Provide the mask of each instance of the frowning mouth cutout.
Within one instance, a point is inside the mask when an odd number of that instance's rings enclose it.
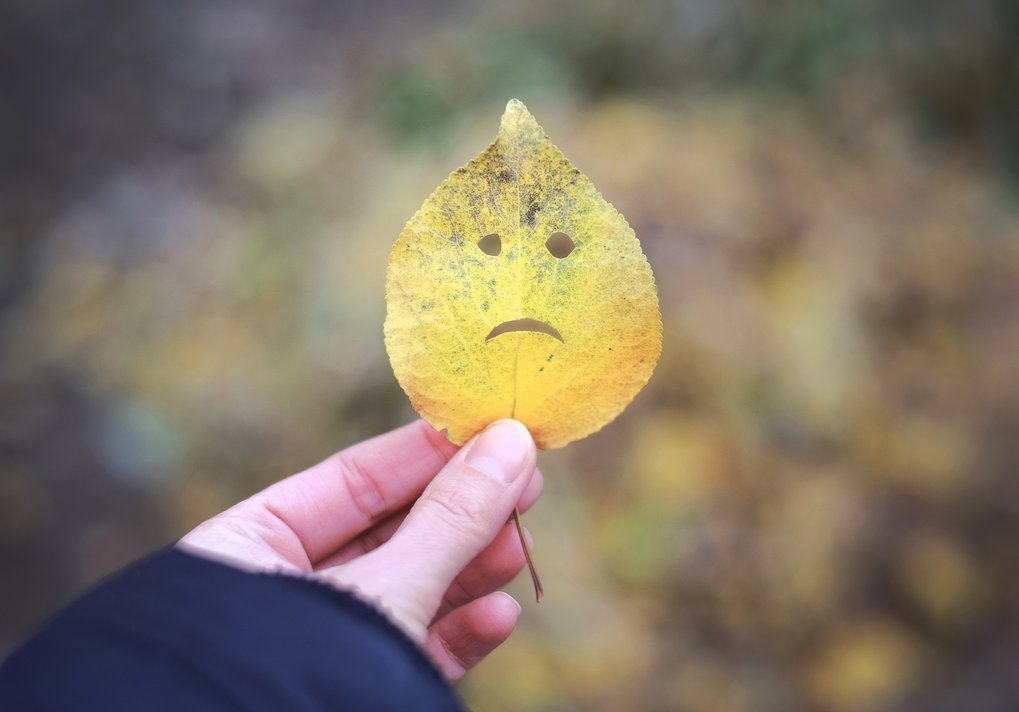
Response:
[[[528,318],[524,318],[503,322],[496,326],[491,331],[486,337],[486,342],[502,334],[513,332],[533,332],[545,334],[554,338],[564,343],[564,339],[554,327],[547,323],[539,320]]]

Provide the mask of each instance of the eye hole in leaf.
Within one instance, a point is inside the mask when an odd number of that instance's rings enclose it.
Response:
[[[572,239],[565,233],[557,231],[552,234],[545,243],[545,246],[551,255],[557,259],[563,259],[573,252],[576,246]]]
[[[501,240],[498,234],[494,233],[490,233],[481,238],[477,244],[481,251],[490,256],[498,256],[501,252]]]

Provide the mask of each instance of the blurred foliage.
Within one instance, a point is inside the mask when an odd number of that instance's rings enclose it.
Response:
[[[1011,710],[1019,707],[1019,556],[1019,229],[1014,176],[1019,174],[1019,13],[1011,2],[683,0],[483,3],[160,1],[20,0],[0,8],[0,529],[1,648],[8,649],[47,613],[94,581],[256,489],[341,447],[413,417],[388,368],[381,339],[385,258],[400,229],[438,180],[487,145],[507,98],[522,98],[569,157],[631,221],[657,274],[665,324],[664,356],[648,388],[617,422],[583,442],[542,456],[548,493],[527,519],[549,595],[539,608],[527,604],[518,634],[464,683],[463,693],[478,710]],[[512,589],[526,601],[526,580]]]

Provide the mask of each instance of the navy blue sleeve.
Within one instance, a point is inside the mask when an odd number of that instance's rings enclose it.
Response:
[[[325,710],[462,710],[462,704],[419,648],[378,611],[352,596],[321,583],[283,575],[253,574],[171,549],[131,567],[64,609],[0,667],[0,710],[285,710],[299,712]]]

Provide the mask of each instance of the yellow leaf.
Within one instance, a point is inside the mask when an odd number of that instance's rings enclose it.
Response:
[[[661,352],[661,320],[653,276],[634,233],[625,220],[551,142],[523,104],[513,99],[508,105],[495,143],[443,181],[406,225],[391,253],[387,277],[386,345],[395,374],[418,413],[436,429],[447,428],[450,441],[462,443],[495,419],[513,417],[525,423],[540,448],[557,448],[597,430],[617,416],[648,380]]]

